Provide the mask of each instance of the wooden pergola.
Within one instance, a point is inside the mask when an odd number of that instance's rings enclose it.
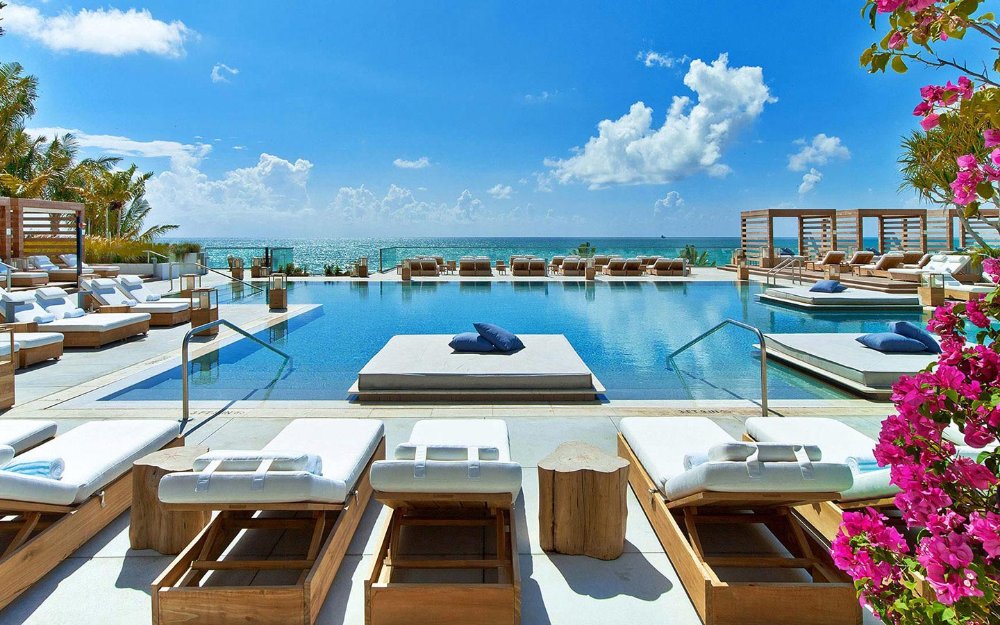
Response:
[[[85,207],[82,203],[56,201],[37,199],[0,197],[0,251],[5,261],[35,255],[44,255],[54,259],[60,254],[75,253],[81,261],[84,257],[84,243],[83,224]],[[83,268],[78,262],[78,271]]]
[[[778,256],[774,241],[774,223],[776,219],[797,219],[798,253],[807,256],[813,256],[831,249],[836,249],[837,243],[836,231],[837,213],[836,209],[761,209],[741,212],[741,246],[747,255],[748,262],[764,268],[771,267]]]
[[[877,249],[882,252],[893,250],[918,250],[922,252],[948,250],[954,247],[953,213],[949,210],[907,209],[853,209],[838,211],[836,217],[838,249],[848,252],[864,249],[865,228],[864,219],[874,219],[877,224]]]

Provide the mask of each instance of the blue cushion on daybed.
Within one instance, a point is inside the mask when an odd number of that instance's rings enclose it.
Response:
[[[448,345],[456,351],[463,352],[478,352],[482,353],[495,351],[496,347],[490,342],[475,332],[466,332],[455,335]]]
[[[834,293],[839,293],[847,289],[838,280],[822,280],[815,283],[810,289],[811,292]]]
[[[794,256],[795,254],[793,250],[789,248],[785,247],[783,247],[779,249],[779,255],[784,256]]]
[[[497,350],[505,352],[515,351],[524,347],[523,343],[516,335],[505,329],[490,323],[475,323],[474,327],[481,336],[495,346]]]
[[[893,332],[885,332],[862,335],[855,340],[870,348],[885,353],[918,353],[926,351],[926,346],[920,341],[897,334]]]
[[[936,354],[941,353],[941,348],[938,342],[930,332],[911,322],[907,321],[897,321],[889,324],[890,331],[908,338],[916,340],[924,344],[927,351]]]

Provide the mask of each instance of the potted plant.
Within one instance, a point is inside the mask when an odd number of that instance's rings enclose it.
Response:
[[[201,244],[194,242],[183,242],[170,245],[176,261],[193,264],[198,262],[198,255],[201,251]]]

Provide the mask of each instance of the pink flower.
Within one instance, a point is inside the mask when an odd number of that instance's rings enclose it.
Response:
[[[892,12],[896,10],[899,6],[903,4],[904,0],[876,0],[877,10],[882,13]]]
[[[969,458],[963,456],[957,458],[953,461],[951,466],[954,471],[958,473],[957,481],[971,488],[980,489],[985,489],[993,485],[997,482],[997,477],[985,466]],[[968,440],[968,433],[966,437]]]
[[[918,12],[934,5],[936,0],[909,0],[907,5],[907,9],[912,12]]]
[[[997,146],[1000,145],[1000,130],[994,129],[985,129],[983,133],[986,148]]]
[[[982,261],[982,267],[984,272],[995,279],[1000,280],[1000,259],[994,258],[987,258]]]
[[[921,120],[920,125],[925,131],[927,131],[936,127],[939,125],[939,114],[931,113]]]
[[[933,106],[926,101],[922,101],[914,108],[913,113],[914,116],[924,116],[933,111]]]
[[[970,517],[968,526],[969,534],[982,543],[983,548],[987,555],[990,559],[1000,558],[1000,514],[989,512],[982,513],[974,512]]]
[[[966,311],[970,322],[980,328],[986,328],[990,326],[990,320],[980,307],[981,296],[975,296],[967,302]]]
[[[990,152],[989,157],[992,163],[997,166],[1000,166],[1000,146]]]
[[[983,179],[983,174],[977,169],[967,170],[959,171],[957,177],[950,185],[954,195],[954,202],[959,205],[966,206],[978,198],[977,186]]]
[[[967,423],[963,435],[965,443],[972,448],[979,449],[983,448],[997,440],[995,435],[988,430],[975,424]]]
[[[887,46],[891,49],[899,50],[903,48],[906,42],[906,37],[902,33],[898,31],[894,31],[891,35],[888,41]]]
[[[966,154],[956,158],[956,161],[961,170],[968,170],[976,168],[978,164],[978,161],[975,155],[971,154]]]

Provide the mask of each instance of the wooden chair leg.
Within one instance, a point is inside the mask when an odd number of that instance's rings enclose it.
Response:
[[[41,518],[41,512],[31,512],[23,515],[22,525],[6,548],[0,556],[0,559],[4,558],[15,551],[29,539]]]

